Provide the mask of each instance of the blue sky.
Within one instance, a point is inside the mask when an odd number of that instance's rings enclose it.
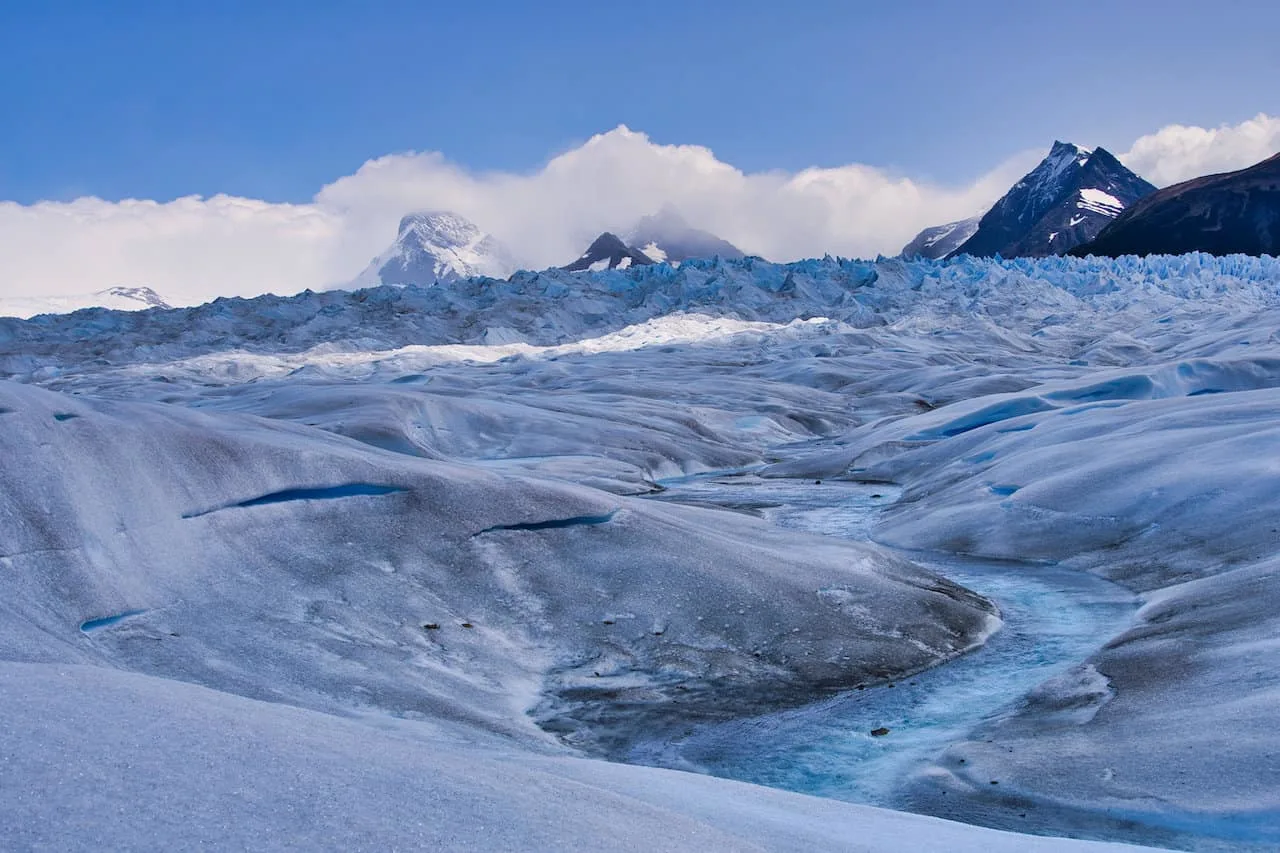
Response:
[[[1135,139],[1173,121],[1210,127],[1280,110],[1280,2],[895,2],[564,2],[58,3],[14,2],[0,6],[0,199],[24,202],[88,195],[161,199],[222,192],[275,201],[303,201],[372,157],[405,150],[436,150],[474,170],[530,171],[596,133],[624,123],[661,143],[698,143],[745,171],[868,163],[926,180],[954,183],[972,180],[1012,154],[1063,138],[1124,149]]]

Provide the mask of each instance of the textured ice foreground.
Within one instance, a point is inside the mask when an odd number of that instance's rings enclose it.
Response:
[[[1191,257],[1137,261],[717,263],[593,274],[523,273],[506,281],[221,302],[176,312],[103,312],[0,322],[0,474],[0,653],[12,689],[0,694],[11,759],[1,770],[10,846],[184,846],[207,840],[216,824],[248,837],[352,845],[679,847],[795,849],[1072,849],[1076,842],[1031,839],[666,772],[586,761],[572,750],[610,754],[642,732],[772,712],[937,665],[980,642],[996,626],[987,602],[886,550],[781,530],[752,514],[644,501],[659,479],[715,469],[894,482],[904,493],[871,536],[894,548],[1057,563],[1057,571],[1098,572],[1144,597],[1135,624],[1063,676],[1033,688],[1013,713],[952,745],[911,789],[915,807],[968,820],[1036,830],[1183,844],[1273,844],[1277,793],[1274,696],[1275,420],[1280,383],[1276,260]],[[168,805],[203,819],[176,823]]]
[[[639,742],[628,757],[643,763],[690,768],[802,792],[879,805],[900,806],[904,785],[952,742],[965,739],[976,725],[1004,715],[1041,682],[1065,673],[1098,648],[1100,638],[1123,631],[1133,616],[1133,597],[1117,586],[1083,572],[1040,564],[978,561],[934,556],[930,568],[994,599],[999,605],[1004,625],[981,649],[959,660],[887,685],[846,692],[828,700],[755,717],[695,726],[671,740]],[[884,509],[897,501],[897,490],[884,485],[723,477],[674,482],[662,497],[668,500],[713,500],[761,505],[765,517],[785,527],[860,540],[868,535]]]
[[[5,460],[0,515],[1,650],[6,663],[6,846],[179,846],[269,837],[286,847],[312,839],[334,849],[428,843],[528,848],[585,845],[634,849],[656,839],[735,850],[756,832],[716,784],[549,758],[567,751],[534,725],[531,710],[576,742],[593,742],[582,722],[608,717],[621,696],[630,704],[623,727],[674,715],[732,714],[931,665],[979,641],[994,621],[983,600],[879,551],[787,535],[755,520],[646,503],[568,484],[515,478],[474,467],[410,458],[316,430],[237,415],[209,415],[155,404],[90,402],[8,383],[0,392]],[[765,847],[808,847],[815,835],[788,816],[764,820]],[[850,614],[817,594],[833,588],[877,603],[877,612]],[[863,815],[801,804],[832,816],[821,837]],[[979,843],[972,831],[921,824],[961,843]],[[361,721],[345,723],[283,707],[317,709]],[[747,795],[770,807],[788,800],[764,793]]]
[[[668,707],[678,689],[682,709],[708,713],[771,703],[929,666],[979,642],[995,621],[985,601],[880,551],[785,534],[748,518],[712,519],[708,511],[663,506],[561,483],[517,478],[470,466],[411,458],[312,429],[241,416],[211,415],[151,404],[80,401],[11,383],[0,390],[4,450],[0,590],[19,617],[0,624],[0,649],[7,659],[102,663],[193,681],[244,695],[335,711],[367,708],[419,717],[459,720],[544,741],[525,711],[558,717],[557,729],[583,738],[573,709],[596,707],[600,696],[633,698],[643,711]],[[849,614],[816,594],[829,587],[877,602],[876,613]]]

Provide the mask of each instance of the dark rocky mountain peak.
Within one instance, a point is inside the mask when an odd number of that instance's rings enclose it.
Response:
[[[637,249],[627,245],[621,238],[609,232],[604,232],[592,242],[586,251],[578,259],[561,268],[570,271],[576,271],[614,269],[653,264],[655,261]]]
[[[744,253],[733,244],[709,232],[692,227],[674,207],[666,205],[656,213],[642,218],[626,235],[626,242],[657,262],[679,263],[692,258],[707,258],[718,257],[732,259],[744,257]]]
[[[1111,153],[1101,148],[1090,151],[1073,144],[1057,141],[1045,159],[1023,178],[982,217],[974,234],[951,253],[981,256],[1001,255],[1006,257],[1063,254],[1098,234],[1128,206],[1155,191],[1155,187],[1123,166]]]

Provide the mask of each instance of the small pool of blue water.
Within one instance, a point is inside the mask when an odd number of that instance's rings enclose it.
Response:
[[[124,612],[83,622],[80,626],[80,631],[84,633],[89,633],[115,625],[131,617],[137,616],[145,612],[144,610],[130,610]]]
[[[967,655],[893,684],[839,694],[819,703],[772,714],[697,727],[676,740],[637,743],[630,756],[633,762],[686,769],[806,793],[872,805],[894,806],[903,783],[953,743],[964,739],[977,725],[1011,711],[1033,687],[1083,660],[1128,625],[1136,608],[1132,595],[1122,588],[1081,572],[1041,565],[984,562],[934,555],[906,554],[910,559],[996,602],[1004,625],[983,647]],[[896,487],[839,482],[765,480],[752,477],[706,477],[664,482],[663,499],[750,508],[783,527],[863,541],[868,539],[880,513],[900,496]]]

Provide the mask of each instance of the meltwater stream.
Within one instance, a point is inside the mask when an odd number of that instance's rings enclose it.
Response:
[[[1039,565],[985,562],[912,554],[914,561],[997,602],[1005,624],[982,648],[959,659],[890,685],[842,693],[822,702],[762,716],[700,726],[676,740],[638,743],[628,758],[635,763],[674,767],[837,799],[893,807],[903,783],[949,745],[962,740],[978,725],[1007,712],[1034,686],[1080,662],[1125,628],[1136,608],[1132,595],[1118,586],[1080,572]],[[898,498],[899,490],[890,486],[830,482],[765,480],[747,476],[688,478],[666,482],[662,499],[756,510],[779,526],[866,541],[880,512]]]

